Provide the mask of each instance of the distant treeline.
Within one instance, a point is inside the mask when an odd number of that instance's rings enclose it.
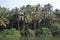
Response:
[[[10,28],[14,28],[18,30],[27,30],[27,29],[30,29],[35,31],[35,30],[38,30],[37,32],[36,35],[37,33],[41,33],[42,30],[44,30],[44,28],[46,28],[45,32],[47,30],[50,30],[53,35],[55,33],[55,34],[60,34],[60,10],[59,9],[55,9],[54,11],[52,7],[51,4],[48,3],[48,4],[45,5],[43,7],[40,6],[40,4],[37,5],[26,5],[26,6],[23,6],[19,8],[16,7],[16,8],[13,9],[12,10],[9,10],[10,9],[4,8],[4,7],[0,7],[0,31],[4,30],[4,29],[10,29]],[[47,29],[48,28],[48,29]],[[39,30],[38,29],[39,29]],[[39,31],[40,30],[40,31]]]

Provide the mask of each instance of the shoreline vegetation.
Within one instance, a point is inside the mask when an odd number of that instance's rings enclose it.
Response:
[[[53,10],[52,5],[48,3],[49,4],[47,4],[42,7],[41,8],[40,4],[34,5],[35,6],[29,5],[23,6],[19,8],[16,7],[16,8],[10,10],[4,7],[0,7],[0,39],[3,40],[59,40],[60,36],[60,10],[58,9]]]

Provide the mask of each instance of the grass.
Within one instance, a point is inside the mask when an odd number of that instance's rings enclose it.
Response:
[[[15,35],[0,35],[0,40],[20,40],[20,37]]]
[[[0,40],[60,40],[60,37],[43,37],[45,36],[39,37],[21,37],[13,35],[9,35],[3,36],[5,35],[0,35]]]
[[[36,38],[28,37],[19,38],[22,40],[60,40],[60,37],[34,37]]]

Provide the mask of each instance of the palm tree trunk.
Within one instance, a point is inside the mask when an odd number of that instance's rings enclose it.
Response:
[[[23,28],[24,31],[25,29],[25,15],[24,17]]]
[[[18,27],[18,30],[20,30],[20,26],[18,21],[17,23]]]

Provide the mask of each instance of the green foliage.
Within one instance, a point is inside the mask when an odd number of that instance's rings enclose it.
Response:
[[[10,29],[4,29],[0,34],[3,35],[15,35],[19,33],[19,32],[15,30],[17,29],[12,29],[14,28]]]
[[[24,35],[31,36],[32,35],[33,37],[35,33],[36,32],[30,29],[26,29],[28,30],[22,30],[20,33]]]
[[[42,31],[44,30],[40,29],[37,29],[35,32],[35,33],[40,34],[44,33]]]
[[[42,30],[43,34],[47,35],[45,34],[51,34],[51,30],[50,32],[49,28],[42,28],[43,32]]]
[[[12,27],[20,30],[20,26],[22,28],[21,31],[21,33],[25,35],[25,34],[32,35],[36,33],[40,34],[44,33],[42,34],[51,34],[51,32],[56,32],[60,33],[60,23],[59,25],[60,19],[59,21],[60,14],[59,15],[55,15],[58,13],[60,13],[60,12],[59,10],[54,11],[53,9],[52,11],[52,7],[51,4],[47,3],[49,4],[44,5],[44,7],[41,7],[40,4],[34,6],[30,5],[27,5],[20,8],[21,9],[17,8],[17,7],[11,10],[7,9],[3,7],[0,7],[0,29],[4,28],[3,29],[8,27],[9,28],[11,27],[12,28]],[[6,29],[4,30],[3,30],[0,34],[13,35],[17,33],[18,33],[15,29]],[[26,30],[24,30],[22,29],[26,28]],[[40,29],[41,27],[42,29]],[[22,15],[22,13],[23,13],[23,14]],[[59,20],[56,20],[57,19]],[[25,27],[24,28],[24,26],[25,26]],[[29,27],[26,27],[27,26]],[[3,28],[1,28],[1,27],[2,27]],[[44,28],[44,27],[45,27],[46,28]],[[30,30],[30,28],[31,28],[31,29]],[[50,29],[49,30],[49,28],[50,28]],[[33,31],[33,29],[34,29],[34,30]],[[54,14],[54,13],[55,13],[55,14]],[[42,28],[42,27],[43,27],[43,28]]]
[[[51,29],[53,33],[54,32],[60,33],[60,24],[59,24],[55,22],[56,23],[52,23]]]

